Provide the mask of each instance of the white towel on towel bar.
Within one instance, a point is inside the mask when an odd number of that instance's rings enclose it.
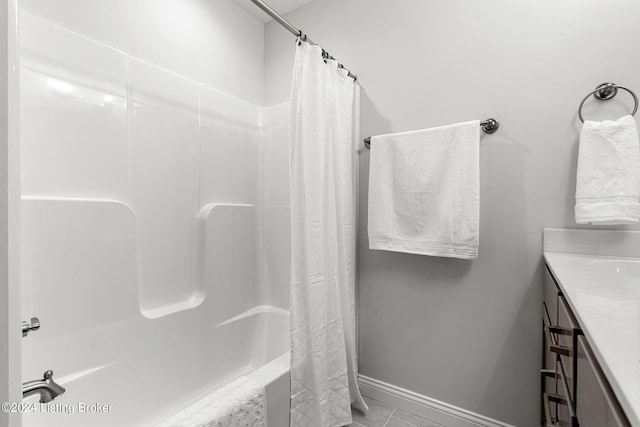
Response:
[[[267,426],[266,416],[265,391],[263,386],[250,378],[243,376],[210,394],[155,427],[263,427]]]
[[[575,219],[578,224],[608,225],[638,223],[640,219],[640,149],[636,124],[634,118],[628,115],[614,121],[610,120],[601,122],[585,121],[580,134],[576,189]]]
[[[474,259],[478,257],[479,230],[479,120],[429,129],[372,137],[369,186],[369,217],[368,228],[370,249],[394,251],[425,255]]]

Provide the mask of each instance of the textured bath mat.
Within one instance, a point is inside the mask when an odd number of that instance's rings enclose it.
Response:
[[[156,427],[267,427],[265,397],[264,386],[246,377],[241,377],[236,380],[205,397],[163,422]]]

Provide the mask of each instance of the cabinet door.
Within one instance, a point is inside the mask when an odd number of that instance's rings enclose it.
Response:
[[[570,398],[575,401],[575,388],[576,384],[575,377],[575,368],[577,359],[575,355],[576,349],[577,338],[582,332],[564,296],[558,296],[558,320],[557,325],[559,328],[558,339],[558,343],[565,351],[559,353],[567,384]]]
[[[598,364],[589,345],[584,336],[579,336],[577,342],[577,374],[576,407],[578,420],[581,427],[627,427],[631,426]]]
[[[550,348],[559,346],[556,334],[551,334],[550,327],[557,324],[558,315],[557,302],[559,291],[555,282],[547,267],[544,273],[544,297],[542,314],[543,316],[543,340],[542,359],[541,382],[542,395],[541,402],[541,416],[542,424],[546,426],[556,425],[559,404],[556,398],[558,390],[557,381],[557,372],[556,368],[559,355],[550,351]]]
[[[542,312],[543,320],[543,336],[542,359],[541,382],[542,395],[541,398],[541,421],[544,426],[549,426],[554,424],[557,417],[557,402],[549,397],[557,394],[556,365],[558,360],[558,356],[549,350],[552,345],[557,345],[555,337],[551,335],[549,328],[550,326],[550,320],[548,310],[545,302],[542,303],[543,308]]]
[[[544,278],[544,302],[546,305],[551,323],[553,325],[557,324],[558,318],[558,307],[557,299],[559,294],[559,290],[555,283],[555,281],[549,271],[545,265]]]
[[[575,409],[575,403],[572,399],[569,393],[569,386],[567,380],[565,371],[560,360],[558,360],[557,373],[557,390],[558,388],[557,397],[559,398],[557,402],[557,421],[560,426],[569,427],[578,427],[578,422]]]

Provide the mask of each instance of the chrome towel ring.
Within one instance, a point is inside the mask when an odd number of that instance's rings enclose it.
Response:
[[[633,110],[630,115],[633,116],[635,115],[638,109],[639,102],[637,97],[634,92],[627,88],[613,83],[604,83],[599,85],[595,90],[583,98],[579,106],[578,115],[581,122],[584,123],[584,119],[582,115],[582,109],[584,104],[589,97],[593,95],[596,99],[605,101],[611,99],[617,95],[618,89],[626,90],[633,98],[634,102],[634,106]]]

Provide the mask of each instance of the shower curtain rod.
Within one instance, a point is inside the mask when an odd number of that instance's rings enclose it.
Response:
[[[261,0],[250,0],[252,2],[276,21],[294,35],[311,44],[317,45],[300,30],[283,17],[270,6]],[[327,52],[323,48],[323,56],[325,59],[336,60]],[[350,77],[357,81],[357,75],[353,74],[349,69],[345,69]],[[338,63],[338,68],[345,68],[342,64]]]

